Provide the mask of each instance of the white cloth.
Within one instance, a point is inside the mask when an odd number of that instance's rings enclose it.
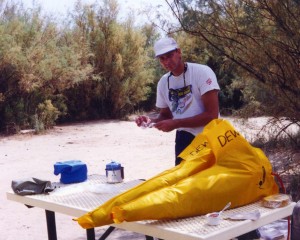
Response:
[[[193,63],[187,63],[187,68],[186,72],[178,76],[174,76],[169,73],[165,74],[159,81],[157,86],[157,90],[156,107],[161,108],[167,108],[167,107],[171,110],[174,119],[180,119],[194,116],[200,114],[204,112],[204,106],[202,101],[201,96],[207,92],[215,89],[219,90],[220,88],[218,84],[217,79],[215,74],[209,66]],[[202,131],[204,126],[200,126],[195,128],[181,128],[177,130],[184,130],[196,135]],[[186,88],[179,92],[179,96],[170,98],[169,95],[169,89],[171,89],[177,90],[185,87],[184,80],[184,76],[185,78]],[[169,79],[169,88],[168,87],[168,76],[170,76]],[[189,91],[189,86],[191,86],[191,91]]]

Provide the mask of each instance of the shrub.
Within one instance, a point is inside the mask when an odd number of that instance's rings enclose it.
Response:
[[[52,100],[45,100],[44,103],[40,103],[37,108],[35,116],[34,115],[35,121],[35,128],[36,132],[39,132],[48,129],[52,128],[55,124],[55,122],[60,115],[60,111],[55,107],[53,105],[51,101]]]

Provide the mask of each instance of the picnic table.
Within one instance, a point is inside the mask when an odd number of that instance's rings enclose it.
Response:
[[[224,240],[233,238],[254,230],[269,223],[292,215],[293,209],[296,203],[292,202],[288,205],[284,207],[274,209],[263,207],[261,201],[237,208],[228,210],[223,213],[224,218],[218,226],[208,226],[205,216],[200,216],[171,220],[150,220],[131,222],[124,222],[120,224],[114,224],[110,225],[105,233],[97,239],[104,240],[116,228],[118,228],[143,234],[147,240],[154,239],[154,237],[166,240]],[[45,209],[48,234],[48,240],[57,240],[55,213],[65,214],[76,218],[81,216],[88,212],[93,210],[105,202],[118,194],[131,188],[142,182],[142,180],[125,181],[121,183],[111,184],[107,184],[105,176],[99,175],[90,175],[87,181],[81,183],[71,184],[66,184],[54,183],[56,189],[49,194],[41,194],[22,196],[16,194],[12,191],[7,192],[7,199],[30,206]],[[254,221],[250,220],[235,221],[226,219],[226,216],[237,213],[253,212],[258,210],[260,213],[260,218]],[[94,229],[86,229],[87,240],[95,240],[96,238]],[[103,186],[107,186],[106,191],[103,191]]]

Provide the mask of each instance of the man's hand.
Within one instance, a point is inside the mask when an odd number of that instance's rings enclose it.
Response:
[[[137,125],[137,126],[142,127],[148,127],[151,123],[151,119],[149,117],[142,115],[143,116],[138,116],[135,120],[135,121]]]
[[[154,127],[161,131],[165,132],[169,132],[177,128],[176,124],[176,120],[170,119],[166,119],[168,120],[163,120],[157,123],[156,123]]]

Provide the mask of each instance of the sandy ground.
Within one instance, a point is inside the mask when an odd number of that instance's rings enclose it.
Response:
[[[138,128],[133,121],[98,121],[93,122],[63,126],[57,126],[46,134],[41,135],[23,134],[0,138],[0,164],[2,170],[0,176],[1,195],[0,200],[1,232],[6,234],[4,238],[3,234],[0,239],[10,240],[21,239],[26,240],[47,239],[45,213],[41,209],[35,208],[29,209],[23,205],[6,199],[6,192],[11,190],[11,181],[16,179],[34,177],[55,182],[59,181],[60,176],[54,175],[54,164],[59,161],[74,160],[81,160],[87,164],[89,174],[105,174],[105,165],[114,159],[124,167],[126,179],[149,178],[169,168],[174,166],[174,132],[168,133],[162,133],[155,129],[144,129]],[[69,216],[56,214],[57,221],[57,232],[59,240],[78,240],[85,239],[85,231],[75,222]],[[107,239],[145,239],[143,236],[118,230]],[[106,228],[101,228],[96,231],[97,236],[102,233]]]
[[[30,134],[20,134],[13,136],[0,137],[0,164],[1,168],[0,181],[1,192],[0,199],[0,212],[1,220],[0,225],[1,235],[0,239],[11,240],[19,239],[28,240],[40,240],[47,239],[45,212],[37,208],[28,208],[23,205],[6,199],[6,192],[11,190],[11,181],[16,179],[34,177],[55,182],[59,181],[60,176],[54,176],[54,164],[59,161],[74,160],[81,160],[87,164],[89,174],[105,174],[105,165],[113,160],[121,163],[124,168],[126,180],[143,178],[147,179],[161,172],[174,166],[174,136],[175,132],[165,133],[160,132],[156,129],[142,129],[137,127],[133,121],[94,121],[94,122],[57,126],[45,134],[38,135]],[[81,240],[86,239],[85,231],[67,215],[56,214],[58,240]],[[142,235],[121,230],[117,230],[107,239],[128,239],[133,240],[146,239]],[[259,130],[258,124],[254,121],[251,126],[234,122],[235,127],[250,138],[248,130],[252,128],[252,134]],[[107,227],[97,228],[96,236],[100,235]]]

